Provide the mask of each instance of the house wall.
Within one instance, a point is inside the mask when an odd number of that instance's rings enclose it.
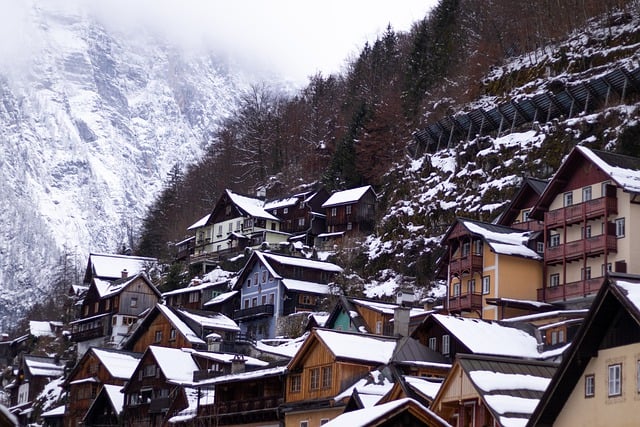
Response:
[[[155,305],[159,299],[158,297],[144,280],[140,279],[135,282],[128,285],[126,289],[122,291],[119,297],[119,305],[118,314],[136,316]]]
[[[164,315],[159,314],[150,324],[146,331],[143,332],[133,346],[132,351],[143,353],[150,345],[175,348],[193,348],[193,346],[177,329],[175,333],[175,339],[171,339],[171,330],[175,328],[173,326]],[[161,332],[161,338],[158,342],[156,338],[156,332]]]
[[[346,331],[356,331],[351,321],[349,314],[345,312],[340,312],[336,317],[333,327],[333,329],[337,330]]]
[[[370,333],[381,335],[385,333],[385,326],[388,330],[389,321],[393,318],[393,315],[386,315],[382,313],[372,310],[364,306],[359,306],[358,310],[361,316],[364,320]]]
[[[640,404],[640,387],[638,369],[640,369],[640,343],[628,345],[598,351],[597,357],[592,357],[587,365],[581,378],[567,400],[554,424],[558,427],[569,426],[602,426],[606,425],[617,426],[634,426],[638,424],[637,417],[637,410]],[[615,397],[608,397],[608,365],[622,363],[622,395]],[[593,397],[585,397],[585,375],[595,375],[594,380],[595,388]]]
[[[309,427],[320,427],[323,420],[331,420],[342,414],[344,410],[344,406],[339,406],[337,407],[332,407],[319,410],[312,410],[304,412],[299,412],[287,413],[285,416],[285,426],[289,426],[298,427],[302,421],[307,421]]]
[[[255,262],[241,287],[240,309],[244,309],[267,304],[274,304],[274,315],[271,317],[263,317],[239,322],[242,334],[247,334],[252,335],[257,339],[275,337],[276,320],[282,313],[282,303],[283,291],[279,280],[274,278],[265,266],[260,262]]]

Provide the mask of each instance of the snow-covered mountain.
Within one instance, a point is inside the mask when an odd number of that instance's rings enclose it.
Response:
[[[114,251],[125,241],[127,230],[137,227],[146,208],[162,186],[168,172],[175,164],[186,166],[202,155],[221,120],[230,114],[245,83],[213,54],[189,53],[143,31],[133,34],[108,30],[89,15],[78,10],[46,8],[44,4],[33,4],[27,9],[28,33],[15,38],[30,51],[12,63],[6,57],[0,59],[0,272],[0,317],[8,327],[23,308],[44,295],[51,278],[51,269],[63,250],[75,254],[78,265],[82,266],[89,251]]]

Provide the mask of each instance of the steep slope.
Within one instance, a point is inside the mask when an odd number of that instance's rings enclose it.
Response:
[[[37,46],[28,61],[4,68],[0,77],[0,210],[0,318],[10,323],[21,310],[46,293],[52,269],[62,250],[72,253],[81,268],[89,251],[114,251],[130,241],[128,234],[135,229],[146,208],[156,195],[172,165],[187,166],[202,155],[221,120],[231,112],[243,84],[231,75],[224,64],[212,55],[190,55],[147,34],[125,34],[108,31],[89,16],[82,13],[47,9],[42,5],[33,5],[29,17],[31,22],[30,46]]]
[[[497,217],[521,182],[523,176],[549,178],[573,146],[580,144],[638,155],[640,128],[640,106],[637,82],[630,82],[627,91],[613,92],[600,108],[593,112],[575,111],[571,117],[565,115],[546,123],[542,121],[529,122],[512,130],[507,126],[499,136],[494,132],[454,141],[440,150],[409,159],[388,173],[384,199],[386,209],[377,235],[369,239],[367,248],[369,259],[367,271],[383,271],[385,276],[376,278],[382,281],[398,281],[394,274],[409,276],[412,282],[426,288],[434,278],[436,262],[441,252],[440,239],[455,217],[459,216],[491,221]],[[494,68],[482,83],[485,96],[470,105],[458,105],[458,112],[493,108],[504,102],[521,99],[545,92],[556,93],[571,85],[578,85],[617,69],[636,70],[640,65],[640,13],[612,15],[592,22],[587,28],[571,35],[565,41],[513,59],[503,66]]]

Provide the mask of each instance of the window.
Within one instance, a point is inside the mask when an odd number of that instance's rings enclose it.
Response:
[[[247,288],[250,288],[251,286],[251,279],[248,279],[247,282]]]
[[[219,225],[218,227],[218,231],[217,236],[222,236],[222,225]]]
[[[430,337],[428,341],[428,346],[431,350],[436,351],[437,340],[436,337]]]
[[[453,286],[453,296],[456,297],[460,295],[460,282],[455,282]]]
[[[622,364],[615,364],[613,365],[609,365],[608,370],[608,396],[610,397],[617,396],[621,395],[621,370]]]
[[[482,293],[485,294],[489,294],[490,292],[490,276],[484,276],[482,280]]]
[[[229,223],[228,224],[228,233],[231,233],[233,230],[233,223],[231,222]]]
[[[244,307],[245,309],[249,308],[249,305],[250,301],[248,298],[244,300]]]
[[[549,247],[556,247],[560,245],[560,235],[558,234],[554,234],[549,236]]]
[[[145,365],[143,369],[143,376],[146,377],[151,377],[156,375],[156,366],[152,364],[148,365]]]
[[[302,227],[303,226],[305,225],[305,219],[304,217],[300,217],[299,219],[298,217],[298,226]]]
[[[569,206],[573,204],[573,193],[571,192],[565,192],[563,196],[564,206]]]
[[[99,310],[99,302],[95,302],[94,305],[94,311],[96,314]]]
[[[482,255],[482,250],[483,244],[482,240],[475,240],[473,243],[473,251],[474,255]]]
[[[347,205],[346,208],[346,214],[348,215],[352,213],[352,207],[351,205]]]
[[[582,280],[587,280],[591,279],[591,268],[592,267],[588,266],[582,269],[581,270]]]
[[[297,393],[301,391],[301,375],[290,375],[290,389],[289,389],[291,393]]]
[[[442,338],[442,354],[448,356],[450,351],[449,345],[450,343],[450,336],[448,335],[443,335]]]
[[[159,330],[155,332],[155,341],[153,342],[157,343],[162,341],[162,332],[163,331]]]
[[[251,305],[252,307],[256,307],[258,305],[257,302],[257,297],[253,297],[251,301]]]
[[[471,293],[475,293],[475,279],[471,279],[469,280],[468,281],[468,289],[470,292]]]
[[[637,382],[637,392],[640,393],[640,360],[638,360],[636,364],[637,366],[636,378]]]
[[[331,209],[331,216],[333,217],[337,216],[337,207],[336,209],[335,207]]]
[[[138,306],[138,302],[137,297],[132,297],[130,301],[130,307],[132,308],[136,308]]]
[[[262,272],[262,283],[266,283],[267,281],[268,273],[266,270]]]
[[[591,186],[587,186],[589,187],[584,187],[582,190],[582,201],[584,202],[588,201],[592,199],[592,190]]]
[[[558,335],[557,331],[552,331],[551,336],[551,345],[554,345],[558,343]]]
[[[529,219],[530,209],[527,209],[522,211],[522,220],[523,222],[527,222]]]
[[[595,376],[592,374],[585,376],[585,397],[594,397],[595,393]]]
[[[537,253],[542,254],[544,253],[544,243],[542,242],[537,242],[537,247],[536,245]]]
[[[170,340],[172,340],[172,341],[176,339],[176,329],[174,328],[173,327],[170,331]]]
[[[625,218],[619,218],[615,220],[616,236],[616,237],[620,238],[625,236]]]
[[[189,293],[189,301],[190,303],[194,303],[199,301],[199,293],[197,292],[193,292]]]
[[[347,230],[351,230],[353,229],[353,225],[352,222],[348,222],[347,225]]]
[[[110,299],[106,299],[105,302],[105,309],[108,310],[110,309],[111,301]]]
[[[320,424],[321,426],[326,424],[330,421],[329,420],[328,418],[324,418],[320,420]]]
[[[602,274],[603,276],[608,273],[611,272],[612,272],[612,264],[610,263],[606,263],[608,264],[602,264]]]
[[[270,293],[269,296],[269,304],[274,304],[274,297],[275,299],[274,293]]]
[[[550,275],[549,283],[549,287],[556,287],[558,286],[560,282],[559,277],[559,273],[555,273]]]
[[[583,238],[587,239],[591,237],[592,236],[591,231],[591,226],[584,226],[582,230]]]
[[[330,365],[321,368],[322,378],[322,388],[330,388],[332,384],[332,366]]]
[[[261,305],[266,305],[267,301],[267,297],[266,295],[262,295],[261,298]]]
[[[461,253],[461,254],[463,257],[468,255],[470,251],[470,243],[468,242],[464,242],[462,246]]]
[[[320,369],[318,368],[313,368],[311,369],[310,370],[310,379],[309,384],[310,390],[315,390],[319,389],[319,385],[320,377],[319,379],[320,373]]]
[[[283,212],[284,214],[288,214],[288,207],[284,207],[286,208],[283,208]]]
[[[604,197],[607,195],[607,189],[610,184],[611,186],[611,181],[603,181],[601,185],[601,196]]]
[[[305,421],[300,421],[300,427],[309,427],[309,423],[306,419]]]

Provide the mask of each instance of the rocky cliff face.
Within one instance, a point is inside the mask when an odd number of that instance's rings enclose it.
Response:
[[[242,84],[214,55],[189,54],[145,33],[127,34],[109,31],[85,14],[56,10],[47,10],[33,4],[29,10],[29,54],[14,64],[5,60],[0,72],[0,304],[0,317],[7,327],[23,308],[45,295],[52,276],[51,271],[63,250],[74,254],[81,268],[89,251],[114,251],[127,241],[127,233],[138,226],[145,209],[156,195],[172,166],[177,164],[185,166],[197,159],[211,142],[212,135],[222,119],[231,114]]]

